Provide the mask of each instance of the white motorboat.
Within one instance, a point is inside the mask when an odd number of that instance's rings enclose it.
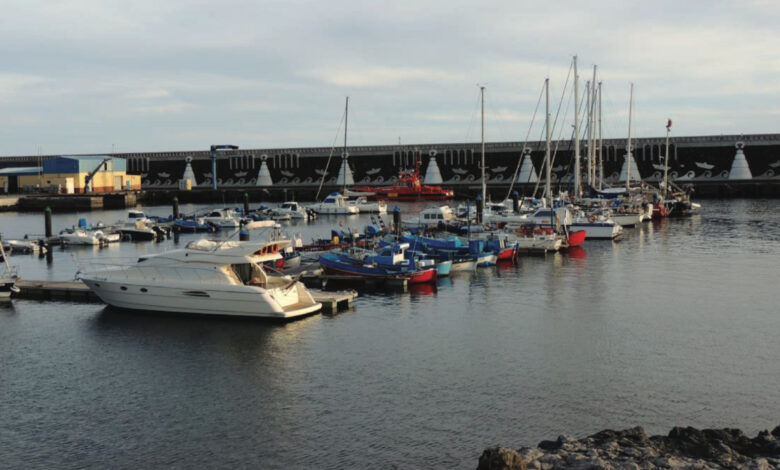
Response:
[[[2,273],[0,273],[0,300],[5,300],[10,299],[12,293],[16,293],[19,292],[16,282],[19,278],[16,267],[12,267],[8,262],[7,255],[1,243],[0,244],[0,255],[4,264],[4,269]]]
[[[7,254],[31,254],[35,255],[44,254],[47,252],[47,247],[43,240],[34,240],[24,239],[22,240],[6,240],[4,241]]]
[[[205,221],[218,227],[221,229],[239,228],[241,223],[241,219],[236,212],[228,208],[221,209],[216,209],[211,211],[203,217]]]
[[[272,209],[272,217],[276,220],[282,220],[277,217],[287,216],[287,220],[294,219],[302,219],[306,218],[306,212],[304,208],[298,203],[293,201],[289,201],[283,203],[277,208]]]
[[[567,228],[570,232],[574,232],[582,230],[586,230],[586,239],[614,239],[621,235],[623,231],[623,227],[611,219],[602,215],[587,217],[583,215],[573,218],[571,223],[567,224]]]
[[[274,262],[282,257],[281,252],[290,244],[289,240],[265,242],[251,242],[199,240],[189,243],[185,248],[141,257],[132,265],[82,268],[77,276],[107,304],[121,308],[182,314],[199,314],[284,319],[291,319],[319,311],[321,307],[304,285],[288,276],[271,276],[263,268],[263,262]]]
[[[154,222],[145,215],[142,211],[136,210],[129,210],[126,221],[120,221],[113,229],[119,233],[121,239],[136,241],[151,241],[165,236],[165,231],[154,224]]]
[[[517,252],[522,253],[541,253],[554,252],[558,251],[562,248],[564,239],[559,234],[542,232],[543,233],[532,233],[526,236],[520,236],[510,237],[506,243],[514,244]]]
[[[642,222],[644,216],[642,211],[635,212],[611,212],[606,216],[622,227],[634,227]]]
[[[312,205],[310,208],[319,214],[336,215],[350,215],[359,213],[359,207],[349,204],[344,196],[337,192],[332,192],[320,203]]]
[[[121,237],[119,233],[108,233],[101,230],[87,230],[80,228],[75,228],[71,230],[64,230],[60,232],[59,236],[63,244],[70,245],[105,245],[109,243],[119,242]]]
[[[465,272],[474,271],[477,263],[476,259],[472,259],[464,258],[465,259],[452,260],[452,265],[450,269],[450,273],[457,272]]]
[[[408,228],[429,227],[435,227],[440,223],[446,224],[456,219],[456,215],[450,206],[445,205],[429,207],[421,211],[419,216],[401,220],[402,227]]]
[[[368,201],[367,197],[361,196],[354,199],[350,199],[347,201],[349,205],[358,207],[359,213],[374,213],[383,214],[387,213],[387,205],[385,201],[378,200],[376,201]]]

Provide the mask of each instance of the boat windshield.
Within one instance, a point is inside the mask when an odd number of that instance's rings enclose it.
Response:
[[[214,251],[218,249],[223,249],[232,248],[240,245],[240,243],[235,241],[224,241],[208,240],[202,239],[189,242],[186,246],[186,249],[204,251]]]

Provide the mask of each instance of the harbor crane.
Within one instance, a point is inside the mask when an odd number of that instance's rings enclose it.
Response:
[[[84,187],[84,192],[86,193],[91,192],[91,188],[90,184],[95,175],[99,172],[101,168],[108,169],[107,163],[112,160],[112,157],[107,157],[102,160],[85,178]]]

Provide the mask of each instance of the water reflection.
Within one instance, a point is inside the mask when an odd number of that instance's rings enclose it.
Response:
[[[437,290],[437,285],[432,283],[425,283],[421,284],[413,284],[409,286],[409,293],[416,295],[432,296],[436,294]]]
[[[9,298],[2,298],[0,301],[0,315],[8,317],[14,316],[16,313],[16,309],[13,300]]]
[[[585,259],[587,255],[586,249],[580,246],[574,246],[576,247],[571,247],[566,250],[565,256],[571,259]]]

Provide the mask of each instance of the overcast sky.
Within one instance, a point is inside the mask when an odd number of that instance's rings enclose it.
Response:
[[[780,112],[780,4],[777,0],[641,1],[394,1],[88,0],[3,0],[0,14],[0,155],[60,154],[207,149],[210,144],[235,144],[243,148],[270,147],[331,146],[339,136],[345,97],[350,96],[349,145],[371,145],[479,141],[479,84],[486,85],[486,137],[488,141],[524,141],[545,77],[551,78],[551,103],[557,107],[573,54],[578,54],[582,82],[589,78],[596,63],[603,86],[603,126],[606,137],[626,137],[630,82],[635,84],[634,135],[662,136],[667,116],[674,120],[673,135],[695,135],[775,133]],[[531,133],[532,141],[541,137],[542,110]],[[559,129],[570,132],[572,108]]]

